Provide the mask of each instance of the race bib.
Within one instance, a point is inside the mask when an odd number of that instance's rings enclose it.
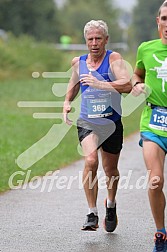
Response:
[[[163,131],[167,131],[167,109],[165,108],[155,107],[157,108],[152,109],[152,113],[149,126],[154,129],[157,129]]]
[[[113,114],[113,111],[111,102],[111,98],[110,96],[105,98],[88,99],[87,102],[88,118],[96,118],[105,117],[109,116]]]

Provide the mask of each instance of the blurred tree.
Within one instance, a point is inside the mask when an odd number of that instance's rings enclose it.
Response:
[[[39,40],[54,41],[59,41],[60,32],[59,28],[60,28],[58,15],[58,11],[54,1],[52,0],[0,0],[0,28],[12,32],[16,35],[24,34],[28,34],[34,37]]]
[[[163,0],[158,0],[160,1],[154,0],[137,0],[137,4],[135,8],[133,10],[132,25],[133,35],[133,39],[137,46],[141,43],[141,42],[146,41],[153,39],[156,39],[158,36],[157,26],[156,23],[156,19],[160,5],[165,1]]]
[[[61,25],[63,34],[70,35],[73,39],[72,43],[85,43],[83,35],[83,30],[85,23],[93,19],[101,19],[107,22],[109,28],[110,38],[110,42],[120,42],[122,38],[121,31],[121,30],[118,24],[118,18],[119,14],[118,9],[114,8],[112,4],[112,0],[102,0],[104,1],[98,0],[67,0],[63,7],[60,9],[61,15],[63,18],[61,20]]]

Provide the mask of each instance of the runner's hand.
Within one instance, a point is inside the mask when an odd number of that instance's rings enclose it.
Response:
[[[146,94],[145,85],[144,83],[139,83],[133,87],[131,93],[133,96],[138,96],[143,93],[144,94]]]
[[[81,74],[81,77],[80,82],[81,82],[83,86],[90,86],[94,88],[99,88],[100,82],[97,78],[92,75],[91,72],[88,74]]]
[[[70,103],[71,102],[65,101],[64,103],[63,110],[63,114],[64,122],[69,125],[72,125],[72,119],[71,121],[68,117],[68,113],[70,113],[71,109],[72,109]]]

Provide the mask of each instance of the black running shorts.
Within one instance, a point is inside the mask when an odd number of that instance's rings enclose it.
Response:
[[[77,121],[78,137],[81,144],[82,140],[90,134],[92,133],[97,135],[98,137],[98,148],[102,147],[103,151],[114,154],[118,154],[121,151],[123,142],[123,126],[121,120],[119,120],[116,122],[111,122],[110,124],[104,125],[99,125],[90,123],[80,118]]]

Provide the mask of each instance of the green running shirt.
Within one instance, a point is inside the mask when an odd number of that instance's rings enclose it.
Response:
[[[151,40],[153,41],[144,42],[139,46],[137,54],[137,58],[136,67],[140,69],[145,69],[145,84],[151,89],[151,93],[147,99],[147,102],[163,107],[167,107],[167,45],[163,44],[162,43],[161,39]],[[145,131],[149,131],[161,136],[167,137],[167,109],[152,109],[146,105],[143,110],[141,117],[140,124],[140,130],[141,132]]]

